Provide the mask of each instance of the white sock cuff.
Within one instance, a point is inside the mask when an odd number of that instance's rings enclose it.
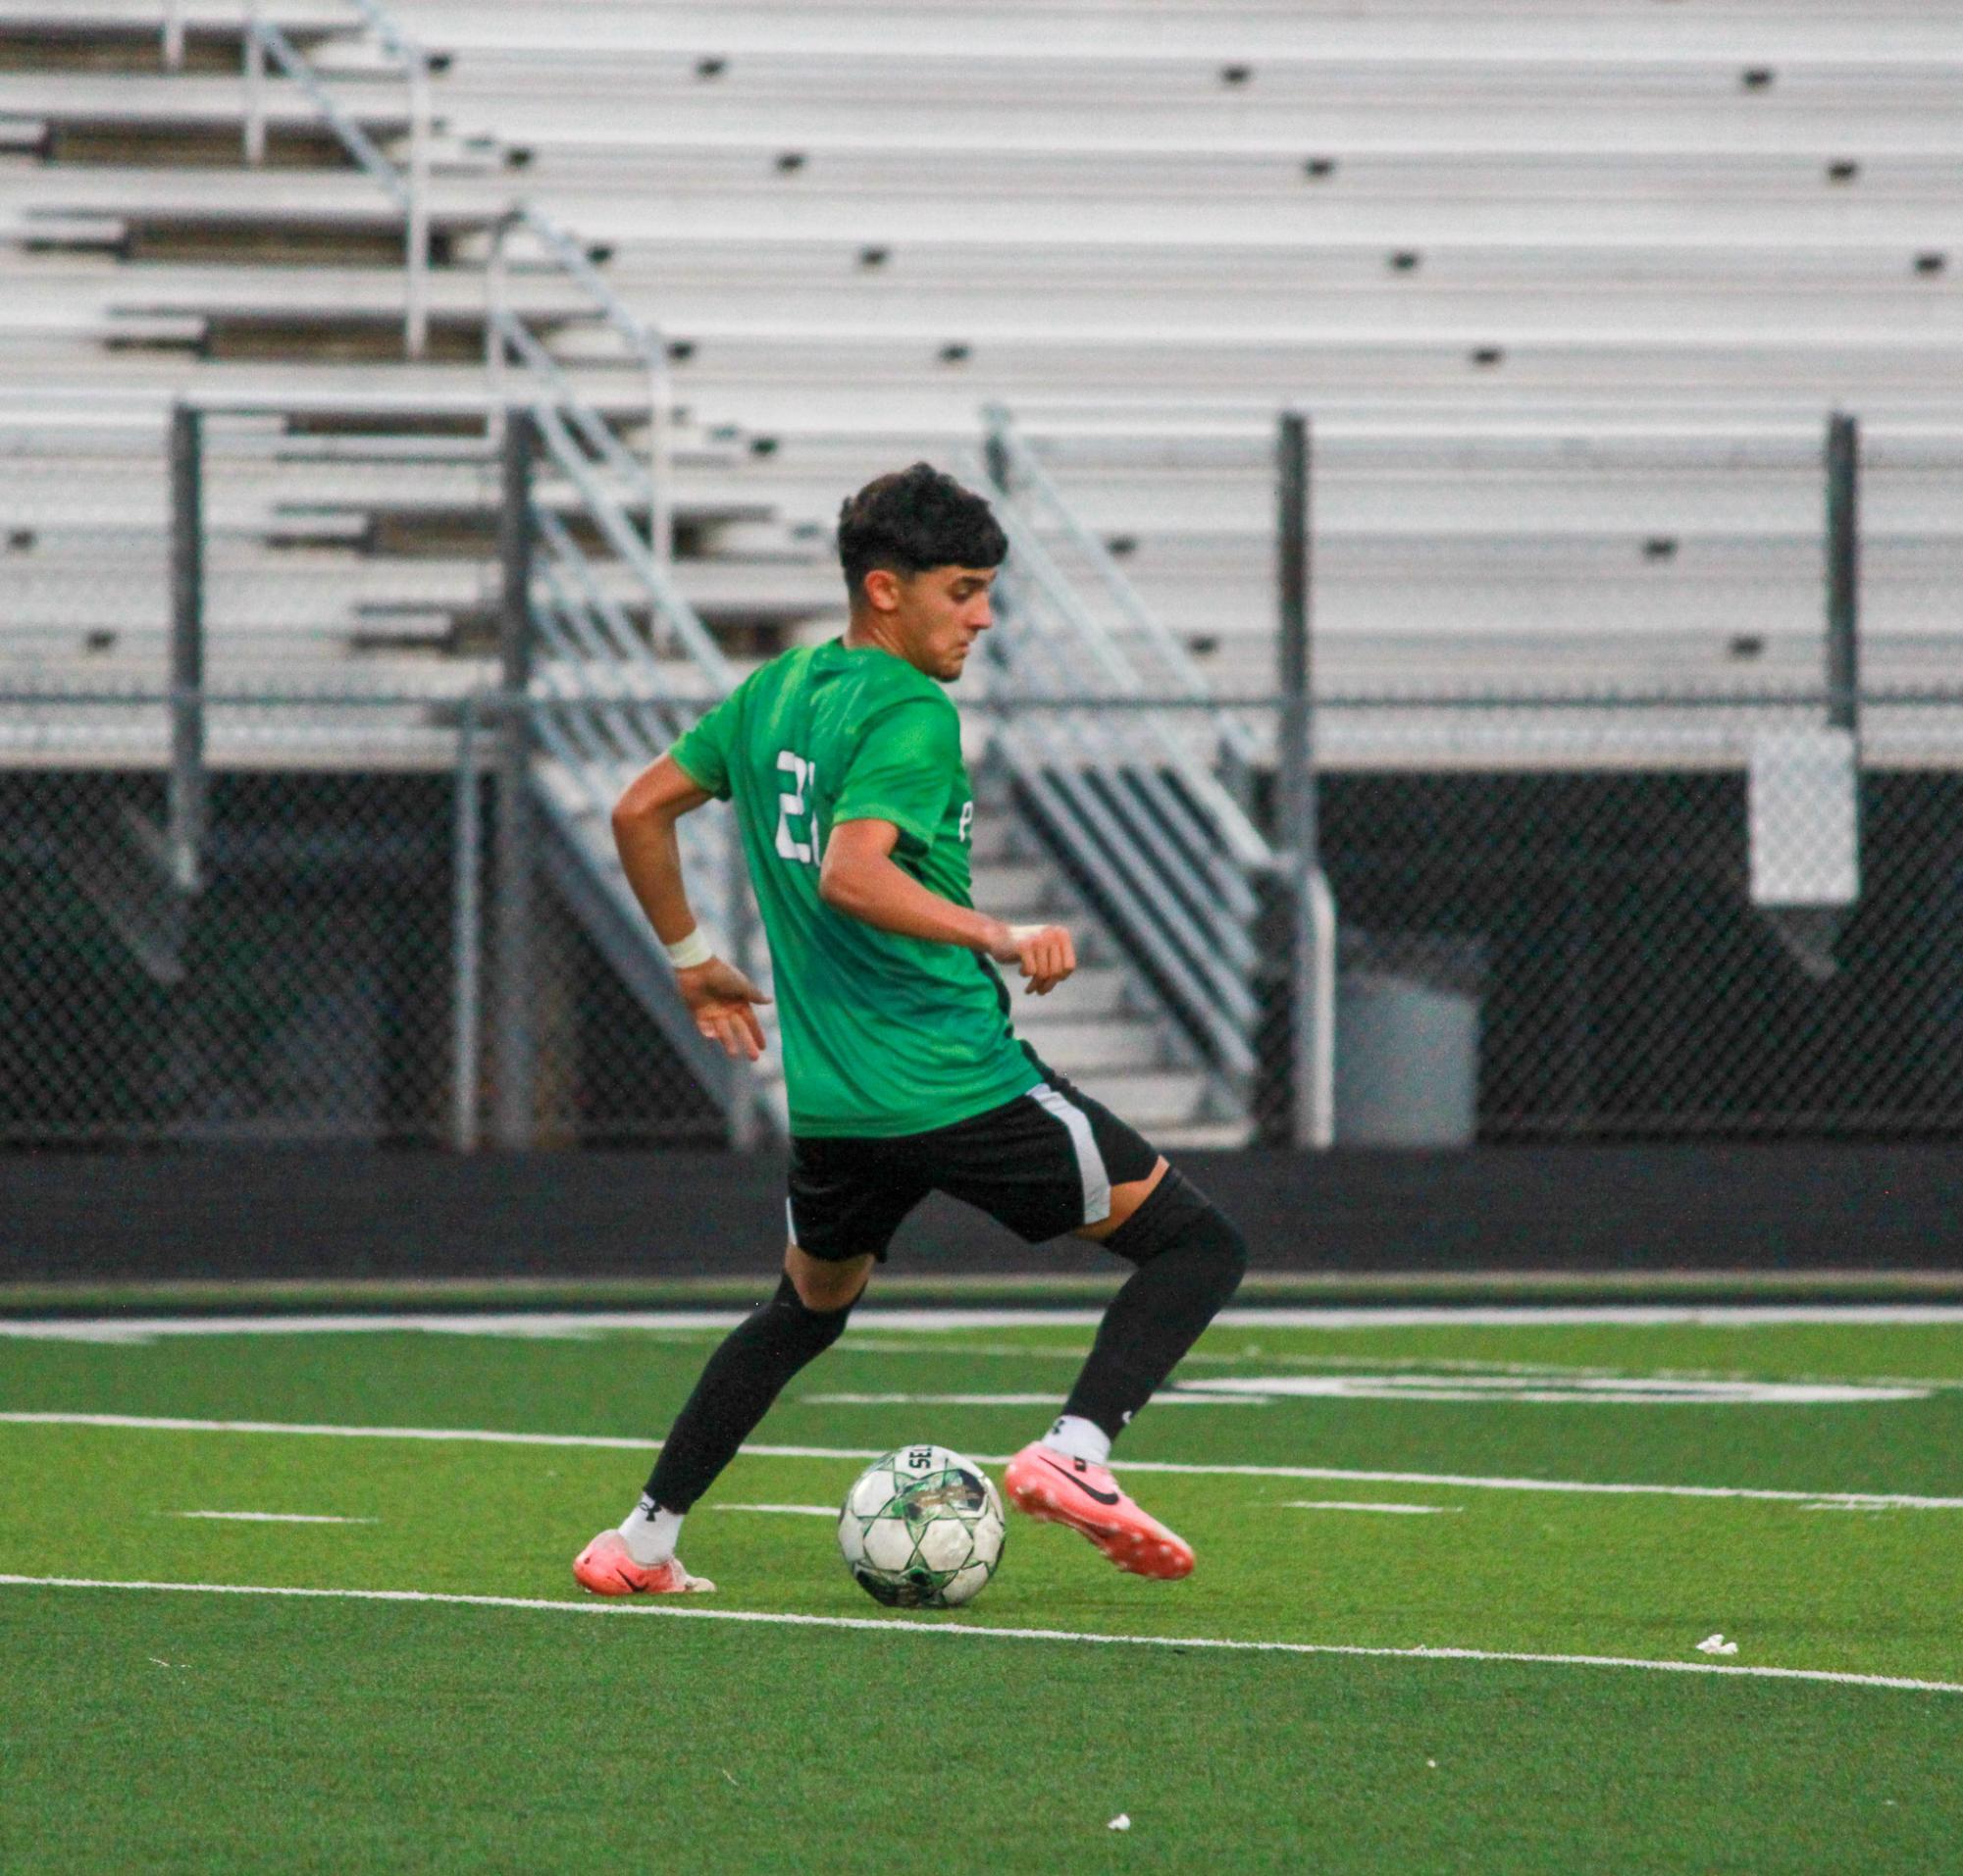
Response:
[[[1045,1446],[1067,1456],[1100,1466],[1108,1465],[1111,1447],[1111,1437],[1094,1423],[1080,1416],[1064,1415],[1059,1417],[1041,1442]]]
[[[644,1494],[638,1506],[618,1528],[630,1554],[638,1564],[650,1567],[669,1561],[675,1554],[684,1514],[662,1510]]]

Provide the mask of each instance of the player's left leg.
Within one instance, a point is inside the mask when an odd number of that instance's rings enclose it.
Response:
[[[1077,1530],[1122,1570],[1170,1581],[1189,1575],[1196,1562],[1190,1544],[1140,1507],[1122,1490],[1108,1467],[1113,1439],[1157,1391],[1237,1287],[1247,1262],[1239,1230],[1190,1181],[1161,1159],[1148,1178],[1114,1189],[1111,1218],[1074,1233],[1099,1240],[1137,1266],[1107,1311],[1094,1345],[1058,1420],[1043,1439],[1017,1453],[1005,1476],[1007,1491],[1019,1510]]]
[[[1056,1441],[1097,1464],[1109,1458],[1111,1443],[1160,1387],[1237,1288],[1248,1263],[1245,1242],[1235,1225],[1190,1180],[1162,1158],[1147,1178],[1113,1189],[1111,1214],[1106,1221],[1079,1228],[1075,1235],[1098,1241],[1136,1267],[1104,1317],[1097,1338],[1059,1418]]]
[[[1131,1126],[1031,1056],[1046,1081],[1004,1108],[918,1139],[934,1142],[935,1183],[955,1197],[980,1207],[1031,1242],[1069,1233],[1097,1240],[1137,1267],[1112,1303],[1059,1418],[1043,1440],[1015,1455],[1004,1478],[1007,1495],[1020,1510],[1075,1528],[1122,1569],[1154,1577],[1181,1578],[1193,1568],[1192,1548],[1122,1493],[1107,1469],[1112,1441],[1169,1375],[1237,1287],[1246,1266],[1246,1247],[1233,1225]]]

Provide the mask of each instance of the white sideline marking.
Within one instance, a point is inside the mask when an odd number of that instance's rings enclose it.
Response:
[[[799,1404],[1024,1406],[1059,1409],[1065,1396],[1055,1392],[827,1392],[801,1395]],[[1272,1402],[1257,1390],[1211,1393],[1185,1392],[1176,1387],[1153,1395],[1153,1406],[1268,1406]]]
[[[1284,1502],[1285,1508],[1411,1515],[1449,1514],[1460,1512],[1464,1507],[1384,1502],[1293,1500]]]
[[[1122,1472],[1203,1477],[1266,1478],[1391,1484],[1538,1492],[1663,1496],[1860,1507],[1963,1510],[1963,1497],[1652,1484],[1588,1482],[1272,1465],[1224,1465],[1141,1461],[1122,1464]],[[646,1451],[658,1450],[661,1441],[618,1436],[541,1433],[488,1430],[374,1427],[54,1412],[0,1411],[0,1424],[83,1426],[143,1430],[467,1442]],[[879,1457],[890,1448],[848,1448],[780,1444],[746,1444],[742,1453],[754,1457],[866,1460]],[[1007,1464],[1013,1454],[970,1454],[982,1464]]]
[[[1860,1404],[1928,1399],[1933,1390],[1922,1386],[1654,1377],[1505,1377],[1425,1373],[1343,1374],[1199,1378],[1154,1396],[1154,1404],[1208,1393],[1231,1396],[1473,1402],[1515,1404],[1771,1405]]]
[[[397,1332],[561,1338],[618,1329],[662,1330],[727,1329],[743,1319],[745,1311],[409,1313],[363,1315],[104,1318],[64,1320],[0,1320],[0,1337],[137,1344],[155,1336]],[[1220,1328],[1357,1329],[1446,1327],[1701,1326],[1728,1328],[1802,1325],[1929,1326],[1963,1324],[1963,1305],[1654,1305],[1329,1308],[1229,1308],[1214,1319]],[[855,1315],[849,1333],[1043,1328],[1093,1328],[1102,1321],[1102,1309],[881,1309],[873,1304]]]
[[[568,1612],[605,1616],[646,1616],[857,1631],[1240,1652],[1529,1663],[1791,1680],[1931,1693],[1963,1694],[1963,1683],[1838,1671],[1606,1656],[1431,1646],[1403,1647],[1195,1638],[1155,1637],[888,1619],[706,1608],[687,1597],[630,1601],[595,1598],[579,1601],[446,1592],[81,1579],[0,1574],[0,1586],[177,1592],[438,1604]]]
[[[188,1519],[274,1523],[328,1525],[373,1524],[380,1521],[374,1518],[337,1516],[319,1514],[286,1514],[247,1511],[184,1510],[163,1514],[175,1517]]]
[[[718,1503],[708,1507],[716,1511],[816,1516],[830,1518],[839,1517],[839,1508],[835,1506],[776,1503]]]

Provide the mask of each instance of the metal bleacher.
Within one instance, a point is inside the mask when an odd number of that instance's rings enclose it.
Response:
[[[1317,420],[1317,682],[1332,691],[1546,683],[1602,690],[1783,683],[1818,667],[1820,431],[1830,408],[1859,413],[1871,444],[1865,665],[1883,683],[1954,671],[1963,585],[1963,15],[1896,1],[1857,12],[1820,0],[1400,0],[1275,7],[1188,3],[688,5],[449,0],[280,0],[251,14],[234,0],[0,3],[0,443],[10,486],[0,539],[0,673],[14,686],[96,691],[162,682],[169,580],[163,421],[177,395],[231,401],[225,476],[212,495],[211,680],[445,702],[494,681],[496,463],[483,411],[508,390],[499,305],[637,461],[653,457],[655,558],[734,671],[844,621],[828,530],[843,493],[919,454],[979,475],[983,405],[1005,405],[1087,542],[1185,651],[1181,682],[1254,695],[1273,685],[1271,413],[1286,402]],[[1102,933],[1082,992],[1053,1000],[1058,1066],[1149,1083],[1165,1137],[1237,1137],[1246,1120],[1232,1082],[1173,1022],[1120,933]],[[427,175],[428,270],[405,282],[406,211],[277,59],[254,104],[247,18],[270,20],[383,163]],[[1084,910],[1042,850],[1008,831],[984,888],[1005,911]],[[442,760],[440,713],[353,740],[343,713],[335,760]],[[521,201],[547,217],[578,262],[499,241]],[[710,695],[701,661],[656,645],[675,695]],[[602,555],[593,575],[629,611],[646,600],[628,570]]]

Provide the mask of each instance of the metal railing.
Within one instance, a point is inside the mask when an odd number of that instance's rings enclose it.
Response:
[[[757,1085],[743,1068],[711,1059],[681,1026],[661,950],[616,860],[610,811],[624,790],[701,711],[734,689],[735,672],[607,482],[619,445],[601,421],[575,402],[509,407],[502,420],[505,683],[511,691],[538,701],[523,729],[537,747],[536,797],[563,836],[568,895],[581,901],[623,974],[643,986],[645,1002],[670,1021],[674,1043],[726,1113],[732,1144],[750,1145],[761,1118]],[[755,975],[756,958],[740,833],[732,815],[696,815],[679,823],[678,838],[692,877],[715,883],[697,917],[721,954]],[[581,528],[591,528],[611,552],[600,560],[580,545]],[[564,513],[554,498],[562,486],[574,498]],[[645,607],[645,629],[630,607]]]
[[[984,464],[1010,553],[997,588],[998,625],[987,644],[993,697],[1011,703],[1018,693],[1079,695],[1120,704],[1157,696],[1200,708],[1009,712],[999,721],[991,746],[1010,771],[1023,814],[1116,934],[1146,990],[1213,1074],[1215,1106],[1231,1119],[1248,1119],[1263,1100],[1265,1032],[1283,1004],[1295,1038],[1282,1076],[1304,1090],[1282,1129],[1296,1144],[1328,1145],[1333,1125],[1334,902],[1308,855],[1279,852],[1249,814],[1255,744],[1247,725],[1232,709],[1212,707],[1207,684],[1183,647],[1156,620],[1098,540],[1078,520],[1004,408],[985,412]],[[1263,986],[1277,914],[1290,929],[1285,955],[1306,961],[1277,993]],[[1072,580],[1052,541],[1066,547],[1079,577]]]
[[[1100,645],[1100,662],[1122,667],[1123,680],[1140,693],[1207,699],[1210,686],[1186,646],[1148,606],[1105,544],[1087,528],[1065,498],[1038,452],[1021,433],[1008,407],[994,403],[983,410],[985,448],[994,487],[1011,495],[1031,533],[1046,532],[1053,573],[1061,580],[1074,574],[1073,590],[1083,621]],[[1257,744],[1243,716],[1223,707],[1206,719],[1217,740],[1217,762],[1238,802],[1247,807]]]
[[[512,402],[549,401],[569,414],[596,459],[617,476],[635,505],[646,506],[648,549],[657,565],[667,567],[673,556],[672,435],[673,399],[666,339],[615,295],[580,240],[530,203],[519,203],[494,228],[486,276],[485,361],[493,398]],[[567,281],[625,346],[630,365],[645,380],[646,406],[645,460],[637,463],[612,425],[579,396],[564,369],[517,306],[512,290],[514,241],[528,238],[534,251],[533,271]]]
[[[431,54],[401,30],[374,0],[350,0],[378,46],[401,67],[407,89],[408,153],[406,170],[397,166],[338,103],[321,72],[277,25],[266,19],[260,0],[249,0],[244,17],[242,51],[245,89],[244,155],[255,167],[266,160],[268,60],[306,95],[354,160],[382,188],[402,214],[405,269],[404,348],[408,357],[420,360],[427,349],[429,319],[430,224],[429,198],[430,94]],[[177,8],[171,8],[165,20],[166,64],[182,63],[182,19]]]

